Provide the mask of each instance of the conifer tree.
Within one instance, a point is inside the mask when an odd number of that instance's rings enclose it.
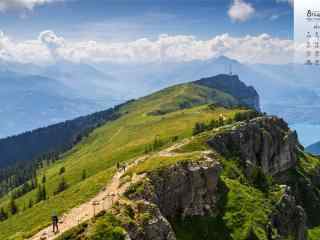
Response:
[[[59,173],[59,175],[63,175],[61,174],[65,173],[65,167],[61,167]]]
[[[42,183],[44,184],[46,181],[46,177],[45,173],[42,177]]]
[[[82,180],[86,179],[87,175],[86,176],[86,171],[85,168],[82,172]]]
[[[60,183],[58,185],[57,189],[54,193],[54,194],[58,194],[58,193],[62,192],[67,189],[68,185],[64,177],[62,177]]]
[[[3,221],[7,219],[8,218],[8,214],[7,213],[4,209],[3,206],[0,210],[0,221]]]
[[[32,208],[33,204],[33,203],[32,199],[29,199],[28,207],[31,208]]]
[[[45,185],[43,185],[42,190],[42,200],[46,200],[47,198],[47,194]]]
[[[18,208],[15,202],[15,200],[12,196],[9,203],[9,207],[8,208],[11,214],[14,215],[18,212]]]

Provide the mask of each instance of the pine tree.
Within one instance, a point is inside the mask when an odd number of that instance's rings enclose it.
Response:
[[[218,123],[216,119],[215,121],[214,119],[210,121],[209,125],[209,129],[213,129],[218,127]]]
[[[219,116],[218,123],[219,127],[224,125],[224,117],[223,116]]]
[[[42,190],[42,200],[46,200],[47,198],[47,194],[45,185],[43,185]]]
[[[197,122],[194,127],[193,130],[193,135],[196,135],[206,130],[207,126],[203,123],[201,123]]]
[[[57,190],[53,193],[56,194],[60,194],[58,193],[65,191],[63,190],[67,189],[68,185],[64,177],[62,177],[60,183],[58,185]]]
[[[65,167],[61,167],[59,173],[59,175],[63,175],[61,174],[65,173]]]
[[[44,184],[46,181],[46,177],[45,173],[42,177],[42,183]]]
[[[39,185],[38,188],[36,199],[37,204],[39,202],[47,199],[47,195],[45,185]]]
[[[18,212],[18,208],[13,197],[12,196],[9,203],[9,207],[8,207],[11,214],[13,215],[17,213]]]
[[[42,189],[40,184],[38,187],[38,188],[36,196],[36,203],[40,202],[42,199]]]
[[[33,174],[31,181],[32,190],[33,189],[35,189],[38,185],[37,178],[36,174]]]
[[[82,180],[85,180],[87,176],[86,174],[86,170],[84,169],[82,172]]]
[[[0,209],[0,221],[3,221],[7,219],[8,217],[8,215],[5,211],[3,207]]]
[[[28,207],[31,208],[32,208],[33,204],[33,203],[32,199],[29,199]]]

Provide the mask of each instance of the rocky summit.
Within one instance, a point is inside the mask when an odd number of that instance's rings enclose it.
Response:
[[[238,75],[236,75],[220,74],[213,77],[205,78],[204,78],[194,82],[197,84],[202,85],[212,88],[214,88],[227,93],[239,99],[240,103],[244,105],[257,110],[258,111],[260,111],[260,100],[259,96],[257,92],[252,86],[248,86],[240,80]]]
[[[287,123],[276,117],[261,117],[238,125],[217,134],[207,142],[208,144],[220,153],[224,155],[233,155],[239,157],[243,165],[245,165],[248,171],[253,167],[261,167],[261,168],[265,174],[275,175],[295,166],[297,162],[297,153],[301,146],[298,141],[296,132],[289,129]]]

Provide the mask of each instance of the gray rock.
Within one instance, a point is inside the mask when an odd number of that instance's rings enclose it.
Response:
[[[146,221],[137,221],[134,223],[129,224],[124,226],[127,231],[127,238],[131,240],[176,240],[174,232],[170,224],[166,218],[162,214],[157,206],[145,201],[141,202],[140,200],[139,205],[139,211],[135,213],[138,215],[144,214],[148,214],[151,218]]]
[[[250,167],[261,167],[263,172],[271,175],[275,175],[284,171],[296,165],[297,159],[297,150],[300,146],[298,141],[296,132],[289,129],[287,123],[276,117],[260,117],[249,121],[245,124],[240,124],[235,128],[217,134],[208,141],[209,145],[221,154],[227,156],[235,156],[240,157],[240,161],[242,161],[243,165],[248,167],[247,171],[250,171]]]
[[[297,205],[295,197],[289,192],[287,190],[283,195],[281,199],[277,204],[274,211],[271,216],[272,226],[277,229],[279,235],[286,238],[290,236],[297,240],[307,240],[307,231],[306,224],[307,218],[306,214],[304,210],[301,206]]]
[[[176,165],[158,172],[151,173],[149,177],[155,190],[155,198],[150,200],[157,204],[164,216],[171,217],[178,214],[183,217],[190,216],[201,216],[213,214],[216,203],[216,195],[218,179],[222,168],[220,164],[213,160],[212,161],[192,162]]]
[[[201,216],[214,214],[216,204],[217,190],[217,186],[220,173],[222,169],[220,164],[207,156],[205,160],[198,162],[186,162],[177,164],[159,171],[153,172],[147,175],[146,179],[142,179],[144,188],[143,192],[129,194],[128,198],[133,201],[141,203],[142,201],[145,206],[153,206],[152,211],[148,210],[148,213],[151,217],[147,223],[135,225],[130,225],[124,226],[131,240],[176,240],[175,234],[170,224],[167,219],[179,216],[185,217],[188,216]],[[139,211],[141,215],[147,211],[145,207],[140,207]]]

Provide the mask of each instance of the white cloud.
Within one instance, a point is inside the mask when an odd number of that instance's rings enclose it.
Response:
[[[64,47],[64,42],[65,42],[64,38],[60,37],[57,36],[53,31],[49,30],[48,30],[40,33],[38,39],[43,45],[47,47],[51,54],[54,59],[58,59],[59,57],[58,49]]]
[[[49,30],[41,32],[38,39],[45,45],[49,48],[51,49],[55,49],[63,46],[64,44],[64,39],[62,37],[58,37],[53,31]]]
[[[198,39],[194,36],[178,35],[173,36],[165,35],[161,35],[155,40],[151,40],[147,38],[138,39],[134,41],[122,42],[92,41],[69,41],[57,35],[52,31],[43,31],[37,39],[19,42],[14,41],[4,34],[0,32],[0,59],[25,63],[48,64],[58,59],[62,59],[74,62],[84,62],[89,63],[106,62],[129,63],[165,62],[177,62],[197,60],[205,60],[223,55],[236,59],[242,62],[253,63],[270,63],[277,64],[292,62],[293,60],[294,44],[292,40],[274,38],[266,34],[255,36],[233,37],[227,34],[219,35],[207,40],[202,40]]]
[[[0,59],[7,61],[14,62],[26,63],[45,64],[52,62],[52,56],[48,48],[45,47],[42,43],[37,40],[27,40],[29,41],[16,42],[11,39],[2,32],[1,31],[0,38]]]
[[[12,10],[32,10],[34,7],[50,3],[60,1],[64,1],[62,0],[0,0],[0,11],[5,12],[3,11]]]
[[[246,1],[240,0],[234,0],[233,3],[228,11],[228,14],[230,18],[234,21],[242,22],[246,21],[250,18],[251,18],[254,13],[255,13],[255,9],[253,8],[251,4],[244,2]]]

